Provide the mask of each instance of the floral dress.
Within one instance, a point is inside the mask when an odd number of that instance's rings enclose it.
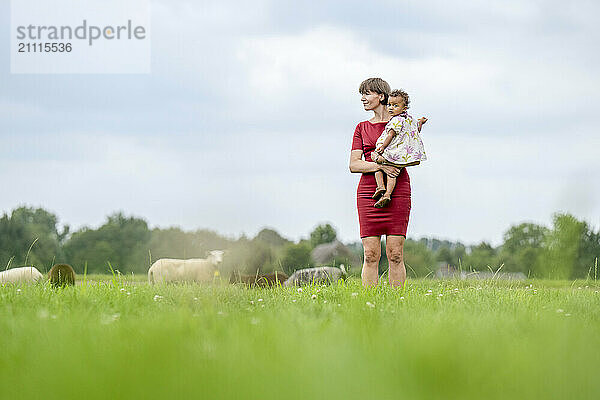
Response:
[[[402,114],[392,117],[385,127],[384,132],[381,134],[376,143],[376,148],[382,145],[389,134],[389,130],[395,131],[396,135],[384,151],[383,150],[382,156],[388,163],[400,166],[415,165],[427,159],[423,143],[419,134],[417,122],[413,117],[403,112]]]

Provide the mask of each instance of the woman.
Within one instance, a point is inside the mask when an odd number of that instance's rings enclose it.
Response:
[[[389,266],[389,282],[392,287],[402,287],[406,279],[406,271],[403,259],[403,249],[411,206],[411,192],[409,176],[405,168],[401,169],[392,166],[381,165],[371,161],[370,154],[375,148],[376,143],[390,117],[386,107],[388,96],[391,90],[389,84],[380,78],[370,78],[361,83],[359,91],[362,95],[361,100],[366,111],[371,111],[375,114],[370,120],[361,122],[357,126],[354,134],[349,166],[352,173],[362,173],[357,190],[357,203],[361,237],[364,250],[364,261],[361,276],[364,287],[376,286],[378,282],[378,266],[381,254],[381,236],[386,234],[386,250]],[[376,189],[374,172],[381,170],[387,175],[398,179],[391,197],[391,202],[386,208],[375,208],[372,196]]]

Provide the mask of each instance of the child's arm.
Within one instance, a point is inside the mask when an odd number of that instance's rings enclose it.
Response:
[[[392,129],[388,129],[388,134],[382,145],[378,147],[375,151],[379,154],[382,154],[383,152],[389,145],[393,139],[397,134],[397,132]]]
[[[429,120],[425,117],[423,117],[418,120],[418,131],[420,134],[423,125]]]

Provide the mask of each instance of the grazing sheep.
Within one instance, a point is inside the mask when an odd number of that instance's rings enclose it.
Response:
[[[340,265],[340,268],[332,267],[321,267],[304,269],[295,271],[284,283],[285,286],[293,286],[316,283],[317,284],[330,284],[340,279],[346,279],[346,272],[344,265]]]
[[[71,286],[75,285],[75,273],[73,269],[70,265],[66,264],[55,264],[48,273],[48,278],[50,282],[53,287],[63,287],[71,285]]]
[[[11,283],[35,283],[41,280],[44,276],[34,267],[17,267],[0,272],[0,284]]]
[[[238,271],[234,271],[230,278],[230,283],[243,283],[249,286],[267,287],[276,286],[285,282],[289,278],[285,273],[277,271],[273,273],[260,275],[241,275]]]
[[[201,282],[212,281],[217,271],[217,265],[222,262],[224,252],[219,250],[210,251],[207,259],[189,259],[185,260],[179,259],[159,259],[151,266],[148,272],[148,279],[150,283],[183,282]]]

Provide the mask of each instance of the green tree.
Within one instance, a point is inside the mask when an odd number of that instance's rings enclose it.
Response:
[[[305,242],[301,242],[297,244],[292,243],[285,246],[281,263],[285,272],[289,274],[294,272],[295,270],[309,267],[311,263],[311,249],[309,244]]]
[[[321,244],[333,242],[337,238],[337,234],[335,230],[329,223],[323,225],[323,224],[319,225],[311,232],[310,237],[310,243],[313,248]]]
[[[264,228],[257,234],[254,240],[262,242],[271,246],[278,247],[283,246],[291,242],[284,238],[276,231],[272,229],[268,228]]]
[[[452,252],[453,256],[453,265],[456,267],[462,268],[465,259],[467,254],[466,252],[466,248],[463,244],[459,243],[457,243],[454,248]]]
[[[132,217],[126,217],[120,212],[108,216],[106,223],[96,230],[85,227],[74,233],[64,246],[65,253],[73,266],[78,273],[82,273],[86,262],[88,267],[88,272],[105,273],[109,270],[108,263],[110,262],[112,268],[123,273],[130,272],[146,272],[149,266],[148,250],[151,233],[145,220]]]
[[[60,246],[69,232],[69,227],[65,226],[60,232],[57,227],[58,217],[42,208],[20,207],[13,210],[10,216],[5,213],[0,220],[0,264],[4,270],[10,261],[11,267],[26,264],[36,266],[43,271],[49,269],[52,263],[64,258]]]
[[[577,265],[580,258],[580,250],[584,233],[586,229],[586,224],[578,220],[570,214],[559,214],[553,215],[553,229],[545,237],[543,250],[537,260],[534,270],[534,275],[538,277],[557,279],[567,279],[572,278],[578,269]]]
[[[404,260],[408,276],[417,277],[433,276],[436,268],[436,263],[434,253],[428,249],[426,243],[407,239],[404,246]]]
[[[589,227],[587,223],[584,223],[583,232],[581,236],[581,240],[579,250],[578,260],[575,266],[573,273],[573,278],[587,278],[588,276],[592,279],[600,279],[600,232],[595,232]]]
[[[445,263],[446,264],[450,265],[454,265],[454,257],[451,251],[448,247],[440,247],[436,253],[435,256],[436,261]]]
[[[541,253],[545,238],[548,233],[548,229],[540,225],[529,223],[523,223],[512,227],[504,233],[504,242],[500,249],[499,258],[499,262],[504,265],[503,269],[506,271],[513,271],[522,272],[528,275],[535,267],[538,258]]]
[[[496,250],[487,242],[482,242],[478,245],[472,247],[470,253],[466,255],[465,261],[463,265],[469,269],[477,270],[479,271],[488,270],[488,267],[495,269],[499,267]]]

